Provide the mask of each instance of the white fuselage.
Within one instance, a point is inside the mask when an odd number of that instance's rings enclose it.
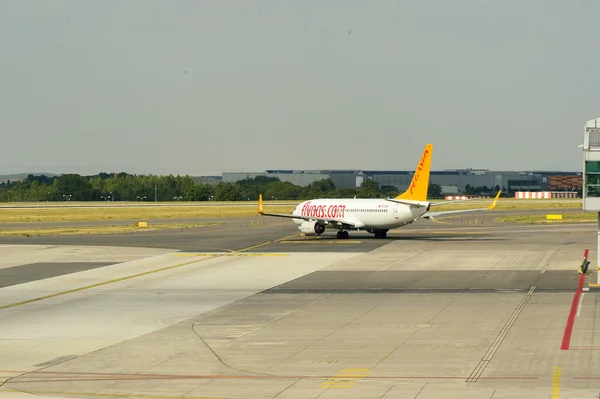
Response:
[[[392,229],[412,223],[426,213],[429,207],[415,207],[381,199],[318,199],[316,200],[311,200],[300,203],[292,213],[295,216],[316,217],[338,219],[353,223],[356,229],[365,230],[385,230]],[[300,227],[306,222],[301,219],[292,219]]]

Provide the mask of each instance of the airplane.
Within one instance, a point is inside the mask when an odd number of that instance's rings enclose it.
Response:
[[[386,238],[388,230],[411,224],[421,218],[432,219],[451,214],[485,211],[494,209],[502,190],[499,190],[490,207],[471,209],[436,212],[429,212],[432,207],[464,200],[456,200],[432,203],[427,200],[432,151],[433,145],[427,144],[421,157],[410,184],[407,190],[394,198],[376,199],[358,199],[354,198],[326,199],[317,199],[305,201],[299,204],[291,214],[265,213],[263,207],[262,193],[259,197],[258,210],[259,215],[286,218],[291,218],[305,236],[315,235],[319,236],[325,232],[326,228],[337,229],[337,239],[349,239],[349,231],[359,231],[363,230],[381,239]]]

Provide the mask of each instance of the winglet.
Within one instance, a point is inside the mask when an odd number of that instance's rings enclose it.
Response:
[[[259,194],[258,211],[259,214],[263,214],[264,213],[263,206],[262,194]]]
[[[493,202],[488,208],[488,210],[492,210],[495,206],[502,191],[503,190],[499,190]]]
[[[420,159],[408,189],[403,193],[397,196],[395,199],[426,201],[428,192],[432,150],[433,144],[427,144]]]

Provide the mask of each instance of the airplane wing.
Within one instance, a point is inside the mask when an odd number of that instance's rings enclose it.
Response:
[[[500,190],[497,194],[493,202],[489,207],[485,208],[480,208],[460,210],[445,211],[437,212],[428,212],[423,215],[422,218],[431,219],[437,218],[443,216],[461,213],[466,213],[491,210],[495,207],[502,190]],[[439,205],[440,203],[434,204]]]
[[[294,219],[298,219],[306,221],[316,221],[323,222],[326,224],[343,225],[358,228],[364,227],[362,223],[356,223],[348,220],[337,218],[324,218],[309,216],[298,216],[290,214],[268,213],[264,212],[263,208],[262,199],[262,193],[259,197],[258,214],[265,216],[270,216],[277,217]]]

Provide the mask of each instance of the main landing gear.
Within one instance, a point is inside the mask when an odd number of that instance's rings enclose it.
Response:
[[[349,232],[345,230],[339,230],[337,233],[337,238],[340,239],[348,239],[349,237]]]
[[[367,229],[367,232],[373,234],[374,234],[375,238],[380,239],[385,239],[387,236],[388,229]]]
[[[388,229],[379,229],[373,230],[369,229],[368,232],[374,234],[375,238],[378,239],[385,239],[387,236]],[[349,232],[346,230],[338,230],[337,234],[337,238],[340,239],[348,239],[349,237]]]
[[[374,230],[373,232],[375,236],[375,238],[380,239],[385,239],[387,235],[387,231],[389,230]]]

